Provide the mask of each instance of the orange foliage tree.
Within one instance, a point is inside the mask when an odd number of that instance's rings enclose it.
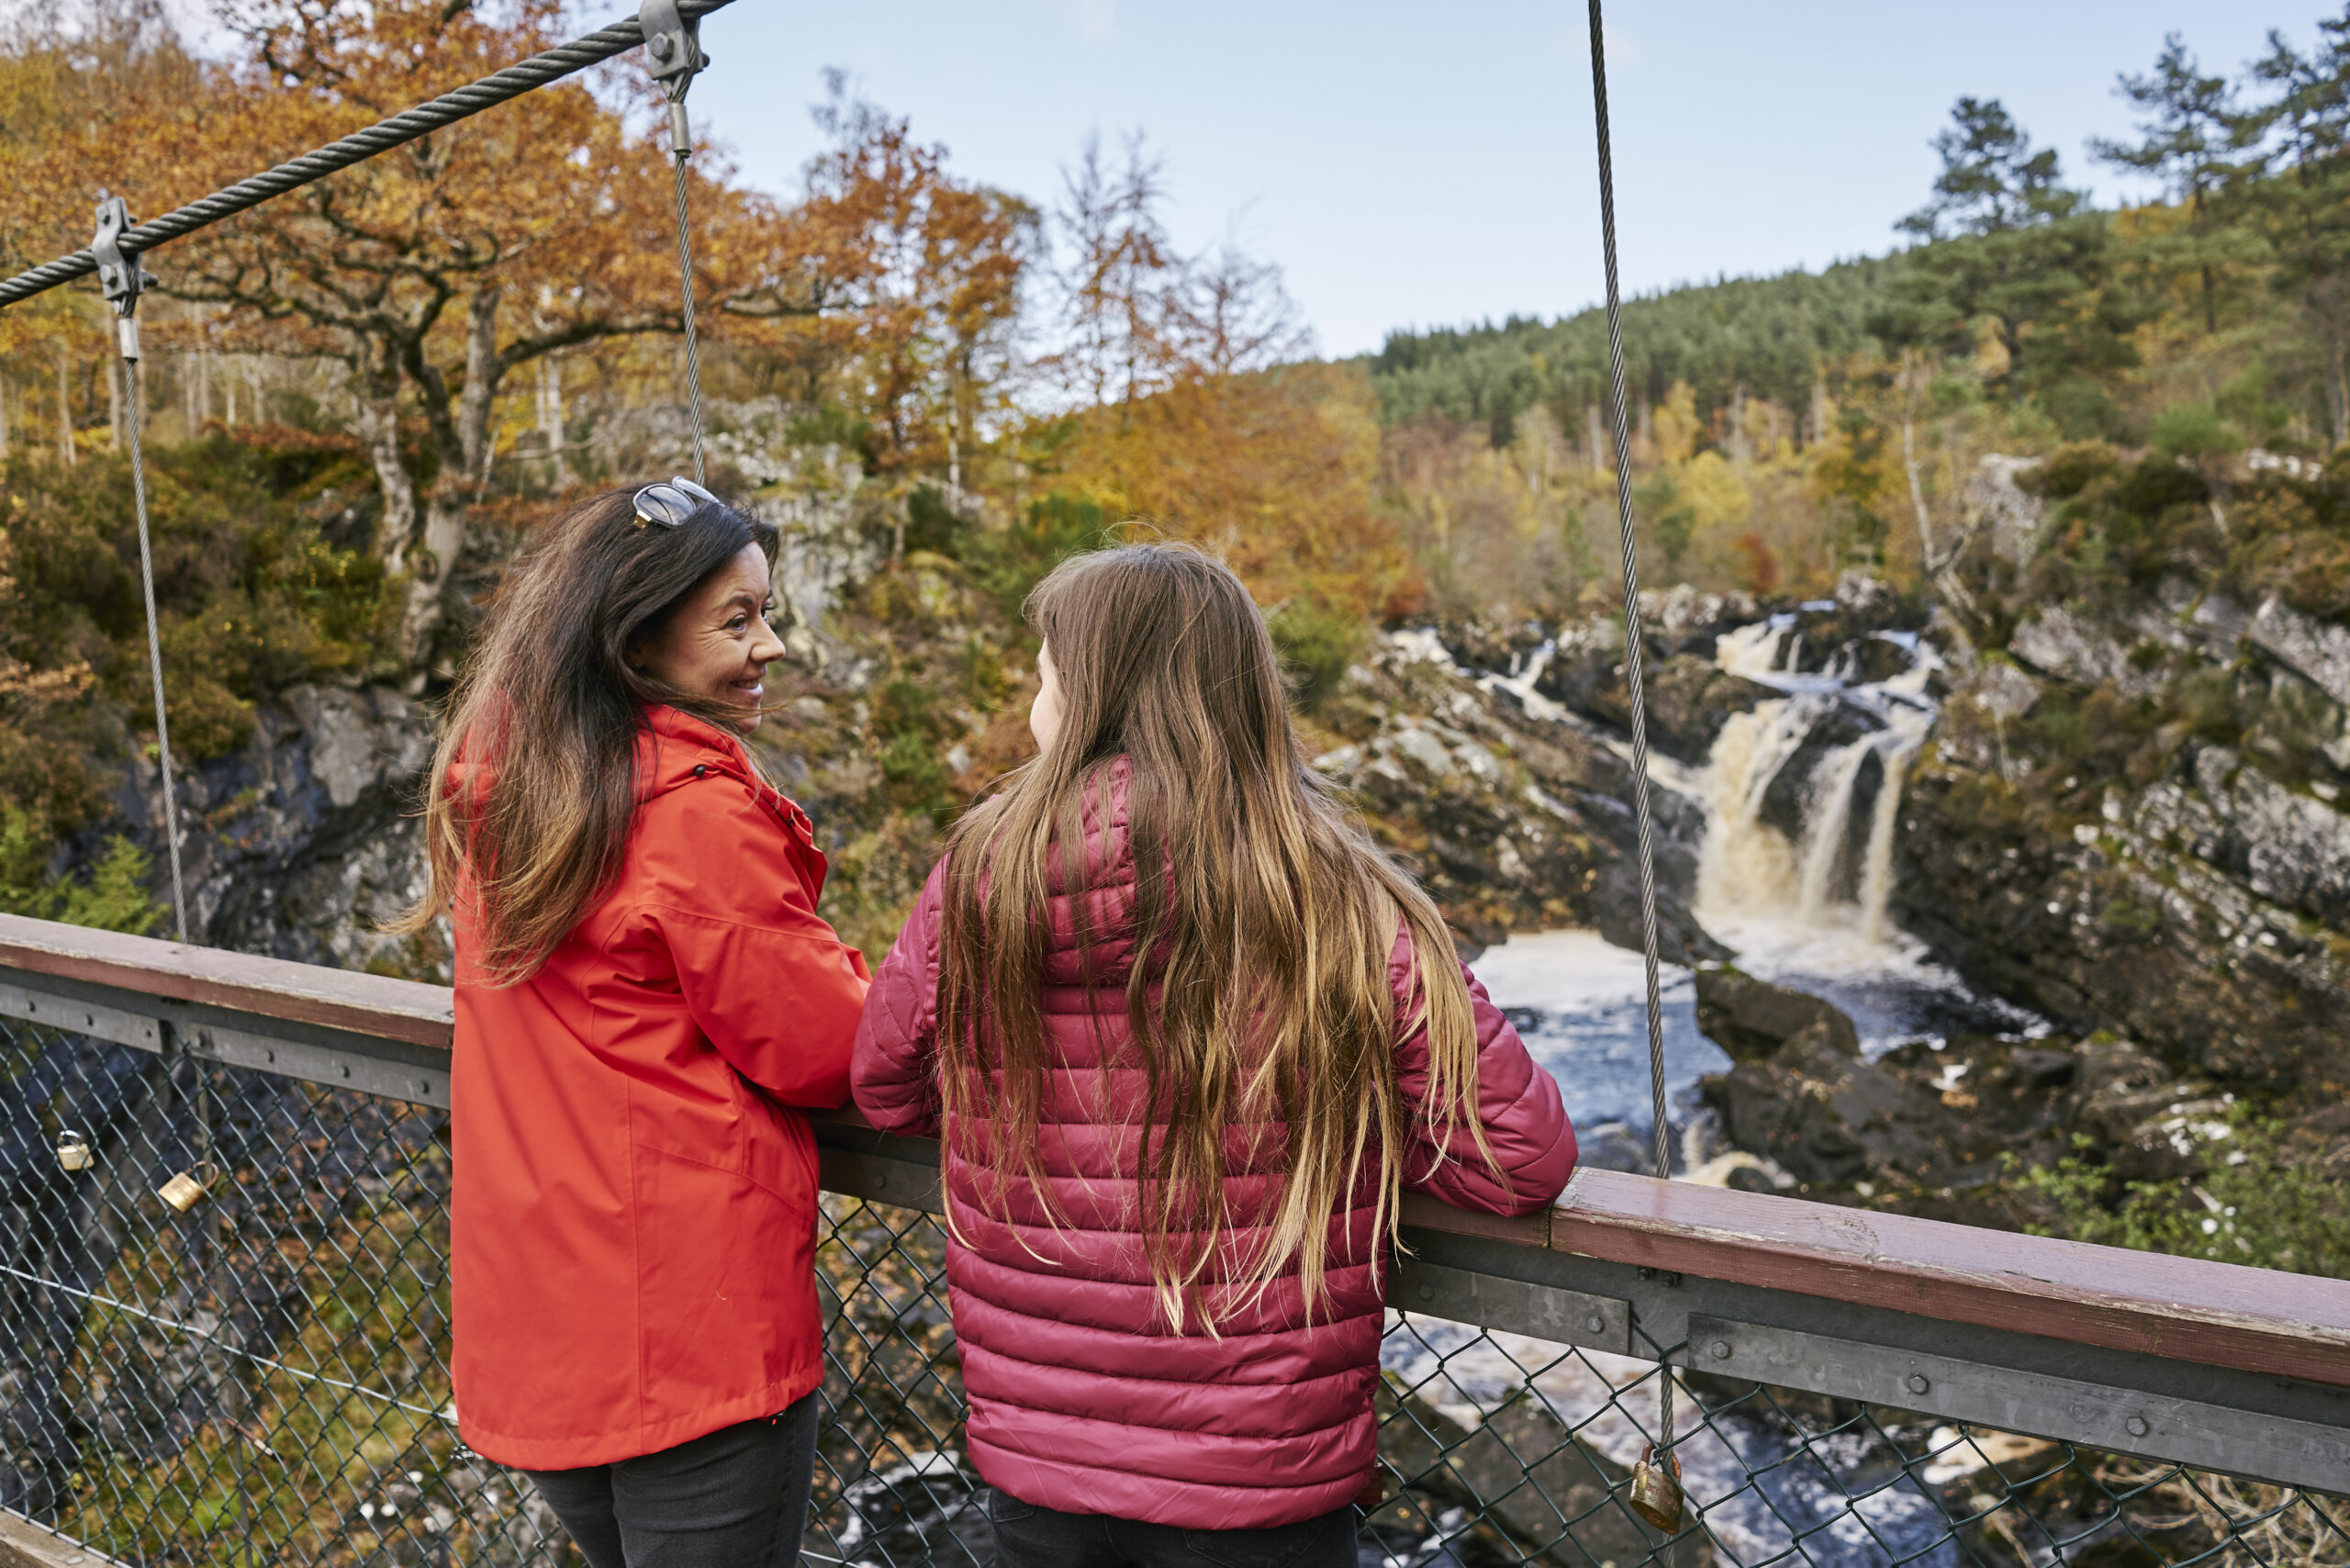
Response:
[[[1037,462],[1048,487],[1216,549],[1248,579],[1260,601],[1358,620],[1380,613],[1409,576],[1393,525],[1373,507],[1379,442],[1369,387],[1350,367],[1291,364],[1311,349],[1275,270],[1225,247],[1203,257],[1184,257],[1169,242],[1159,211],[1165,195],[1158,167],[1137,140],[1127,143],[1122,166],[1109,167],[1094,142],[1067,176],[1059,221],[1073,255],[1062,273],[1064,340],[1046,362],[1076,408],[1047,426]]]

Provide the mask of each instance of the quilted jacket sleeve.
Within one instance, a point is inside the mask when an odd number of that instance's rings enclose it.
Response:
[[[1455,1126],[1440,1149],[1420,1113],[1429,1083],[1428,1045],[1425,1025],[1414,1026],[1399,1042],[1397,1062],[1401,1087],[1413,1115],[1414,1141],[1403,1169],[1405,1186],[1465,1209],[1511,1215],[1536,1212],[1553,1202],[1571,1176],[1577,1158],[1576,1139],[1554,1079],[1532,1060],[1513,1025],[1491,1002],[1480,981],[1462,964],[1478,1045],[1478,1114],[1500,1174],[1488,1166],[1467,1126]],[[1407,926],[1400,933],[1390,959],[1390,977],[1397,1002],[1399,1029],[1416,1010],[1419,987],[1418,955]]]
[[[856,1107],[878,1128],[908,1136],[933,1136],[939,1131],[940,1114],[936,1069],[938,950],[946,862],[943,858],[933,871],[867,995],[856,1037],[850,1071]]]
[[[864,960],[816,913],[814,890],[787,831],[745,792],[715,779],[708,785],[670,792],[646,809],[643,850],[651,889],[638,910],[672,957],[688,1013],[719,1053],[745,1078],[787,1105],[834,1108],[847,1101],[849,1052],[868,982]]]

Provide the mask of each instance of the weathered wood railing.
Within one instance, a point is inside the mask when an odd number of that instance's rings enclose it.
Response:
[[[1413,1197],[1391,1302],[1404,1311],[1621,1355],[1655,1355],[1696,1371],[2289,1486],[2350,1494],[2350,1283],[2212,1262],[2164,1257],[1594,1170],[1581,1172],[1555,1209],[1520,1220],[1494,1220]],[[0,1014],[124,1044],[446,1108],[453,993],[441,987],[0,916]],[[846,1194],[934,1212],[938,1205],[935,1145],[879,1135],[850,1113],[817,1119],[826,1187]]]

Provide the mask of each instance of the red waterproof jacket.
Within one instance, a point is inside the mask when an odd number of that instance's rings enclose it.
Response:
[[[527,1469],[571,1469],[656,1451],[789,1405],[822,1381],[822,1323],[812,1274],[819,1164],[800,1106],[835,1107],[846,1101],[848,1053],[867,986],[865,964],[814,912],[827,867],[800,808],[757,780],[733,739],[672,710],[654,708],[638,740],[636,812],[619,878],[531,979],[502,990],[484,984],[470,962],[474,935],[463,899],[457,910],[452,1226],[453,1372],[462,1439],[490,1460]]]
[[[1327,1303],[1309,1318],[1295,1272],[1220,1323],[1220,1337],[1169,1332],[1139,1243],[1136,1146],[1144,1090],[1124,1010],[1132,940],[1103,921],[1088,991],[1066,886],[1051,899],[1042,1005],[1052,1058],[1039,1143],[1059,1226],[1014,1182],[1008,1208],[979,1201],[983,1182],[947,1144],[944,1182],[964,1239],[947,1245],[950,1302],[968,1402],[968,1450],[986,1482],[1031,1505],[1194,1529],[1267,1528],[1319,1517],[1354,1499],[1375,1471],[1377,1442],[1371,1402],[1383,1325],[1384,1238],[1375,1233],[1369,1185],[1332,1221]],[[1463,1129],[1440,1169],[1430,1143],[1405,1151],[1405,1184],[1462,1207],[1503,1214],[1532,1212],[1552,1202],[1571,1174],[1577,1148],[1557,1087],[1472,979],[1480,1057],[1480,1114],[1509,1185],[1497,1185]],[[878,1126],[910,1135],[938,1132],[936,991],[944,866],[935,870],[868,996],[853,1065],[856,1103]],[[1427,1082],[1426,1032],[1402,1029],[1417,985],[1417,955],[1404,934],[1390,957],[1401,1083],[1416,1108]],[[1134,882],[1120,790],[1113,800],[1113,855],[1086,870],[1092,910],[1131,911]],[[1270,1210],[1279,1193],[1278,1167],[1226,1172],[1237,1225]],[[1089,812],[1088,845],[1101,842]]]

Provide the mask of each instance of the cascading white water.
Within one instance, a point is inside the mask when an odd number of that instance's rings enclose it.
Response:
[[[1829,911],[1834,872],[1848,835],[1852,801],[1863,767],[1877,749],[1874,736],[1868,736],[1837,749],[1821,761],[1813,777],[1798,868],[1796,908],[1798,917],[1807,924],[1818,924]]]
[[[1763,913],[1792,904],[1796,879],[1795,851],[1785,836],[1760,821],[1764,790],[1807,734],[1817,711],[1804,700],[1790,698],[1762,702],[1751,711],[1731,715],[1715,740],[1702,778],[1709,823],[1698,858],[1695,908],[1709,926],[1726,916]]]
[[[1725,633],[1718,643],[1717,662],[1726,671],[1790,693],[1730,717],[1715,740],[1702,779],[1710,820],[1698,867],[1695,910],[1710,926],[1729,927],[1765,923],[1776,927],[1841,932],[1874,946],[1886,942],[1893,837],[1907,767],[1930,728],[1934,712],[1924,693],[1931,655],[1913,656],[1913,667],[1885,682],[1855,684],[1848,678],[1855,661],[1841,655],[1824,674],[1804,675],[1793,667],[1801,655],[1800,633],[1778,617]],[[1795,841],[1762,818],[1765,798],[1781,771],[1797,757],[1812,731],[1841,704],[1861,708],[1877,727],[1819,756],[1806,781],[1800,833]],[[1839,899],[1839,869],[1853,863],[1846,852],[1854,835],[1853,804],[1872,756],[1880,770],[1849,902]]]

